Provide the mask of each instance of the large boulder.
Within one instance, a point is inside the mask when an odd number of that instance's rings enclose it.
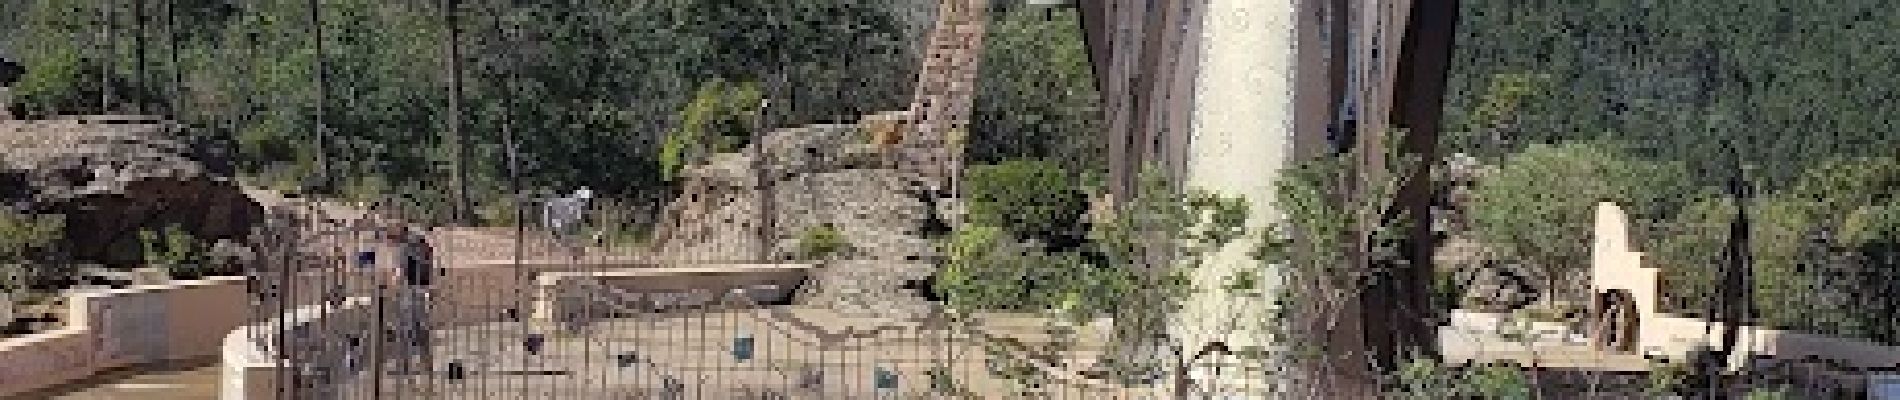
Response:
[[[0,121],[0,150],[5,150],[0,171],[0,198],[19,211],[64,216],[66,236],[59,247],[76,261],[128,266],[142,262],[139,231],[176,225],[199,239],[245,241],[253,225],[261,220],[263,210],[229,178],[229,161],[216,158],[215,154],[177,139],[180,126],[153,119],[132,117],[91,117],[74,119],[27,121]]]

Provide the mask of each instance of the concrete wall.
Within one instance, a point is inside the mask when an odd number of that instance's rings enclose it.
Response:
[[[787,301],[798,286],[806,280],[815,266],[808,264],[760,264],[717,267],[621,269],[608,271],[547,273],[537,277],[534,317],[538,323],[547,325],[584,322],[610,313],[647,307],[694,307],[707,305],[733,290],[743,289],[747,300],[755,304]],[[597,300],[615,295],[602,292],[602,288],[611,288],[616,292],[638,298],[622,298],[619,305],[601,305]],[[701,294],[683,303],[670,296]]]
[[[207,357],[220,354],[220,338],[246,321],[248,300],[242,277],[221,277],[205,280],[107,290],[78,295],[68,300],[70,324],[62,329],[0,341],[0,398],[45,388],[90,376],[103,370],[159,362]]]
[[[286,380],[290,378],[284,362],[289,355],[302,352],[331,350],[322,346],[336,344],[335,331],[362,329],[373,317],[373,299],[366,297],[353,297],[337,303],[305,306],[283,316],[234,329],[221,338],[220,352],[222,364],[220,398],[225,400],[278,398]]]

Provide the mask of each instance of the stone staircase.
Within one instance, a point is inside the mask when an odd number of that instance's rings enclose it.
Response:
[[[961,168],[962,138],[971,116],[977,76],[987,24],[989,0],[944,0],[939,3],[936,22],[929,35],[910,112],[912,132],[902,139],[902,166],[925,177],[934,185],[946,185]]]

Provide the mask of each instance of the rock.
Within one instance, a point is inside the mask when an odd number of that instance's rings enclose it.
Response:
[[[1458,278],[1469,283],[1465,292],[1464,301],[1471,309],[1481,312],[1505,312],[1525,307],[1540,298],[1541,292],[1531,273],[1521,265],[1497,260],[1484,260],[1481,267],[1459,270],[1464,274]]]
[[[921,236],[921,231],[933,215],[932,205],[918,197],[919,184],[914,176],[889,169],[867,169],[819,173],[797,176],[775,185],[774,192],[777,202],[774,221],[778,236],[775,241],[774,259],[786,260],[796,258],[800,239],[807,231],[827,225],[838,230],[852,250],[846,258],[882,260],[925,260],[932,256],[931,242]]]
[[[925,236],[941,220],[943,202],[928,195],[917,176],[886,167],[881,152],[858,125],[817,125],[776,131],[738,153],[712,155],[705,163],[686,167],[681,194],[665,211],[656,238],[656,254],[663,259],[686,261],[724,261],[791,260],[799,258],[799,239],[814,228],[828,226],[837,230],[849,245],[847,252],[832,257],[900,261],[927,260],[933,258],[933,244]],[[770,216],[763,215],[760,177],[770,180]],[[769,250],[759,244],[761,233],[771,240]],[[759,232],[761,224],[769,224],[771,232]],[[884,121],[873,116],[866,121]]]
[[[825,264],[799,292],[795,299],[803,304],[823,307],[847,316],[886,319],[912,319],[928,314],[934,306],[919,287],[926,287],[939,258],[931,235],[943,231],[945,215],[960,212],[955,203],[936,196],[916,174],[894,168],[873,140],[879,129],[891,130],[889,115],[866,118],[870,132],[855,125],[819,125],[776,131],[742,152],[714,155],[703,164],[687,167],[680,197],[668,206],[656,235],[654,252],[659,260],[716,262],[803,261]],[[801,252],[801,242],[811,231],[834,228],[845,245],[843,250],[814,261]],[[769,192],[770,204],[761,204]]]
[[[835,125],[817,125],[776,131],[762,139],[765,158],[763,167],[769,178],[775,181],[785,180],[797,175],[849,169],[881,168],[884,160],[880,149],[873,143],[869,133],[855,124],[839,124]],[[757,150],[749,147],[741,154],[750,154]]]
[[[826,308],[843,315],[856,318],[912,319],[923,317],[935,306],[918,293],[909,282],[926,281],[935,269],[933,265],[928,263],[863,260],[842,260],[829,262],[816,271],[794,300],[800,304]]]
[[[140,263],[138,232],[143,229],[158,229],[175,224],[199,239],[245,241],[252,227],[262,219],[263,209],[229,179],[228,162],[176,139],[179,126],[148,118],[130,117],[93,117],[74,119],[31,121],[0,121],[0,149],[4,149],[4,171],[0,173],[0,197],[20,211],[64,215],[66,229],[61,248],[77,261],[126,266]]]

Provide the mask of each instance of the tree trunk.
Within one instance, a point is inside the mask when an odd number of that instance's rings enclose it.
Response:
[[[469,142],[467,134],[463,129],[462,116],[462,62],[460,49],[459,0],[446,0],[444,6],[449,32],[447,45],[450,76],[450,92],[448,116],[449,135],[455,142],[454,171],[455,191],[454,220],[463,225],[473,225],[475,220],[469,198],[467,164]]]

